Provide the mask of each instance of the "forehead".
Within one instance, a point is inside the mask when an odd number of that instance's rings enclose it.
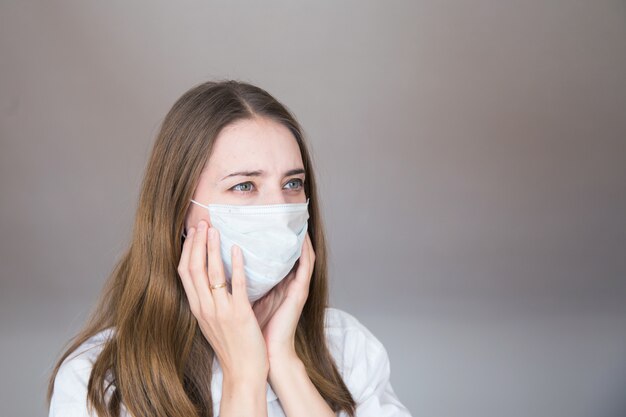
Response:
[[[298,144],[294,136],[288,128],[282,124],[268,118],[257,118],[251,119],[243,119],[224,127],[216,139],[206,170],[207,175],[223,177],[234,171],[241,170],[263,170],[269,173],[281,173],[290,169],[301,168],[303,164]]]

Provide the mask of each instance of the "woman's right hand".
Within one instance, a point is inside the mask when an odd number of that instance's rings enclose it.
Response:
[[[200,220],[197,228],[191,227],[184,242],[178,269],[192,312],[196,318],[203,334],[214,350],[222,367],[225,385],[232,386],[257,387],[262,390],[264,399],[269,366],[265,342],[257,320],[247,296],[245,275],[243,265],[243,258],[240,248],[234,246],[231,252],[233,268],[233,273],[231,283],[232,293],[228,291],[228,286],[212,289],[208,286],[226,282],[220,249],[220,239],[218,229],[210,228],[205,220]],[[207,264],[207,246],[208,248],[208,268]]]

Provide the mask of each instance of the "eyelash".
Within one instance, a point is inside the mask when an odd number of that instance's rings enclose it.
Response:
[[[245,194],[253,192],[252,190],[246,191],[237,190],[236,187],[246,184],[253,184],[252,182],[248,181],[246,182],[240,183],[230,188],[230,190],[241,193]],[[300,191],[298,190],[304,187],[304,181],[298,178],[295,178],[288,181],[287,184],[292,183],[290,182],[295,182],[299,183],[298,188],[294,188],[289,190],[296,190]]]

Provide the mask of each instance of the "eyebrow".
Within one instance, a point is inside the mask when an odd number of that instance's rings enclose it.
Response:
[[[263,170],[256,170],[254,171],[240,171],[232,173],[222,178],[220,181],[222,181],[228,178],[236,176],[244,176],[248,177],[261,176],[265,173]],[[296,168],[298,169],[293,169],[285,172],[284,176],[288,176],[300,174],[305,174],[305,170],[301,168]]]

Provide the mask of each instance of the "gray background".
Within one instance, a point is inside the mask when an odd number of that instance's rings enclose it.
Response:
[[[0,416],[44,416],[44,388],[52,363],[69,337],[79,329],[111,269],[128,242],[141,178],[159,123],[174,101],[188,88],[207,79],[234,78],[259,84],[287,104],[304,125],[314,153],[330,244],[333,305],[356,315],[389,349],[394,390],[415,416],[626,416],[626,5],[624,1],[514,0],[380,2],[363,0],[327,2],[73,1],[2,1],[0,8],[0,216],[2,235],[0,243]]]

